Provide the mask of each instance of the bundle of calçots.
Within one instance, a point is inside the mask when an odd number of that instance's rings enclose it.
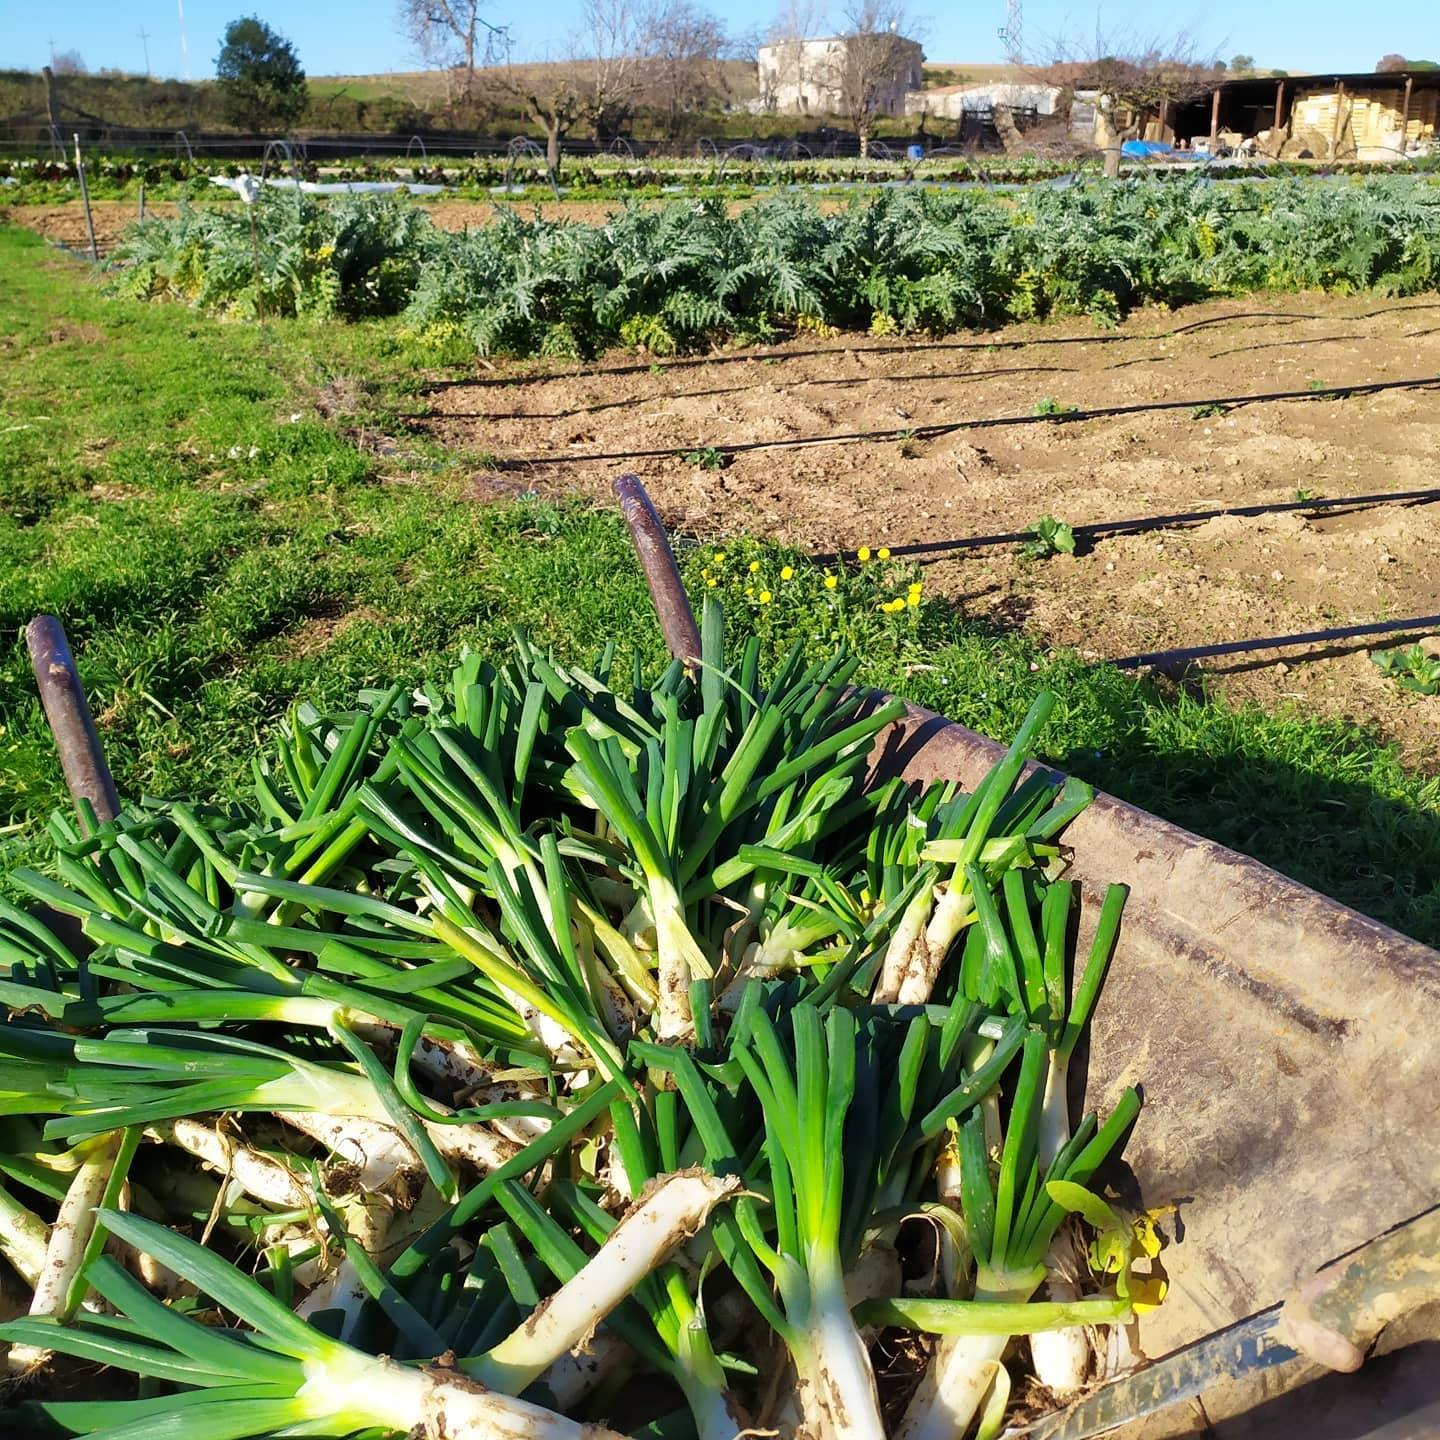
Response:
[[[727,664],[718,606],[703,616],[703,663],[659,676],[565,667],[521,639],[501,669],[467,658],[446,688],[366,693],[354,713],[323,715],[298,706],[245,804],[136,803],[112,824],[53,822],[57,877],[12,876],[39,906],[0,905],[0,1228],[11,1370],[31,1372],[18,1420],[37,1433],[228,1437],[410,1433],[437,1437],[635,1434],[726,1440],[751,1428],[813,1437],[993,1434],[1006,1410],[1010,1337],[1028,1335],[1038,1378],[1062,1397],[1085,1381],[1094,1326],[1125,1326],[1157,1286],[1130,1271],[1146,1239],[1084,1187],[1136,1118],[1136,1093],[1071,1129],[1066,1062],[1085,1030],[1116,935],[1125,892],[1111,889],[1083,957],[1072,965],[1079,904],[1058,837],[1090,797],[1084,785],[1022,774],[1026,752],[1053,703],[1041,695],[1007,755],[973,794],[871,778],[873,740],[901,709],[849,686],[856,662],[788,657],[766,683],[753,639]],[[141,1377],[76,1400],[75,1361]]]

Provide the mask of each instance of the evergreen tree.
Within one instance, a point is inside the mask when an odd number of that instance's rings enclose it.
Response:
[[[256,16],[245,16],[228,24],[223,45],[217,60],[217,76],[224,98],[226,120],[240,128],[251,131],[286,128],[301,115],[307,102],[306,77],[292,44]]]

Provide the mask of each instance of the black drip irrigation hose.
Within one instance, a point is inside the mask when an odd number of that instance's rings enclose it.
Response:
[[[1226,516],[1245,517],[1297,511],[1310,512],[1337,509],[1359,509],[1391,504],[1415,504],[1440,500],[1440,487],[1410,491],[1224,507],[1123,520],[1072,525],[1071,529],[1077,538],[1136,533],[1191,525]],[[917,556],[1025,542],[1034,538],[1034,531],[1029,529],[945,540],[888,546],[892,557]],[[859,559],[855,550],[814,554],[810,558],[818,564],[845,563]]]
[[[960,431],[1039,424],[1064,424],[1093,419],[1208,407],[1225,409],[1260,403],[1332,398],[1379,393],[1401,389],[1423,389],[1440,386],[1440,375],[1407,379],[1203,399],[1145,402],[1052,414],[991,417],[890,428],[876,431],[723,444],[612,452],[591,452],[508,458],[497,463],[500,470],[588,462],[612,462],[675,457],[693,451],[712,451],[726,456],[755,451],[822,446],[831,444],[933,439]]]
[[[1273,649],[1283,649],[1334,642],[1354,638],[1405,631],[1422,631],[1440,628],[1440,613],[1392,621],[1378,622],[1282,636],[1275,636],[1135,655],[1103,662],[1122,669],[1163,666],[1176,666],[1203,659]]]

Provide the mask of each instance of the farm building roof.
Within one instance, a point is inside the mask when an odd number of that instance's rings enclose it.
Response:
[[[1231,93],[1253,88],[1257,93],[1272,93],[1278,83],[1309,88],[1342,83],[1348,88],[1401,88],[1407,79],[1412,80],[1412,89],[1440,88],[1440,70],[1420,69],[1376,72],[1317,72],[1306,74],[1271,75],[1219,78],[1215,87]]]

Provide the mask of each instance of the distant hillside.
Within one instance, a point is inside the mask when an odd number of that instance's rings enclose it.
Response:
[[[1007,63],[986,64],[960,61],[945,61],[927,60],[923,68],[923,83],[926,90],[961,85],[975,85],[1024,80],[1028,74],[1026,67]]]

